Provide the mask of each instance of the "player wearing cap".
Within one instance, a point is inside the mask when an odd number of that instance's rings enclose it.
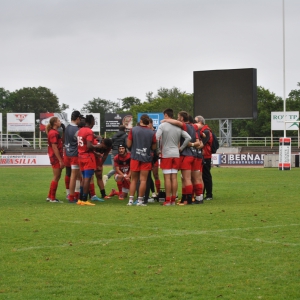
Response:
[[[80,183],[80,177],[81,177],[78,160],[78,152],[77,133],[79,129],[78,125],[84,117],[79,111],[73,111],[71,117],[71,123],[66,127],[65,132],[65,151],[64,162],[66,166],[69,165],[71,169],[69,188],[69,192],[68,199],[70,203],[76,203],[79,197]],[[76,193],[75,191],[76,188]]]

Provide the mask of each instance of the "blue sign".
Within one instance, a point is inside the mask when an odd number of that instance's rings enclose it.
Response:
[[[153,128],[154,126],[155,130],[157,130],[159,125],[160,125],[160,121],[164,119],[164,117],[163,113],[138,113],[138,123],[140,119],[140,118],[143,114],[147,114],[153,121]]]

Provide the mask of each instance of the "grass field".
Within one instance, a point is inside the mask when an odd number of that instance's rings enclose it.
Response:
[[[300,169],[295,168],[290,171],[279,171],[275,169],[251,168],[213,168],[214,200],[206,201],[204,205],[164,207],[157,203],[151,203],[146,207],[126,206],[127,201],[119,201],[116,197],[103,203],[97,203],[95,207],[80,206],[66,203],[58,204],[45,202],[52,174],[51,167],[0,167],[1,188],[0,209],[1,248],[0,265],[0,299],[281,299],[300,299],[300,210],[299,187]],[[57,196],[60,200],[65,198],[63,177],[60,182]],[[111,178],[107,185],[107,192],[115,185]]]

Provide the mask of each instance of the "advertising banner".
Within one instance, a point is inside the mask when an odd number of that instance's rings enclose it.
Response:
[[[45,129],[49,122],[52,117],[58,117],[62,123],[63,123],[66,127],[69,123],[67,119],[67,114],[65,113],[40,113],[40,131],[43,132],[45,131]]]
[[[7,132],[34,132],[35,130],[35,114],[33,113],[7,113]]]
[[[153,121],[153,127],[154,127],[156,131],[159,125],[160,125],[160,121],[164,119],[164,117],[163,113],[138,113],[138,120],[139,122],[140,118],[143,114],[147,114]]]
[[[49,156],[47,155],[0,155],[0,167],[3,166],[38,166],[43,165],[47,166],[50,165]]]
[[[100,132],[100,124],[101,126],[100,119],[100,113],[87,113],[93,115],[95,120],[95,123],[92,129],[93,132]]]
[[[250,153],[246,154],[222,154],[221,157],[221,164],[226,165],[231,165],[247,166],[261,165],[261,167],[264,163],[264,154],[253,154]]]
[[[299,130],[299,123],[294,122],[299,120],[299,111],[288,111],[290,112],[286,112],[286,117],[284,120],[284,112],[271,112],[271,130],[274,131],[284,130],[284,125],[285,121],[288,122],[285,126],[286,130]]]
[[[105,131],[108,132],[115,132],[119,131],[119,127],[120,125],[124,125],[126,127],[126,131],[129,131],[132,127],[132,115],[124,114],[110,113],[106,113],[105,116]]]

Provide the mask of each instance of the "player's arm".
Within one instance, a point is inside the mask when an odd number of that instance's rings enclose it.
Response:
[[[63,160],[60,154],[57,144],[52,144],[52,148],[54,153],[58,160],[61,168],[64,168],[64,165]]]
[[[110,148],[106,150],[104,154],[102,160],[103,158],[103,162],[105,162],[106,158],[107,160],[108,155],[111,150],[111,148]]]
[[[156,135],[157,144],[156,149],[157,150],[157,154],[160,154],[161,150],[161,145],[162,131],[161,126],[159,126],[157,131],[155,135]]]
[[[179,149],[180,153],[181,152],[185,149],[183,148],[186,148],[189,143],[191,139],[191,136],[186,132],[187,131],[181,130],[181,136],[185,139],[183,143]]]
[[[189,147],[193,147],[197,148],[200,147],[200,143],[199,139],[196,138],[196,141],[193,143],[189,142],[188,145]]]
[[[93,145],[92,141],[87,140],[87,148],[91,150],[94,150],[96,148],[95,145]]]
[[[132,143],[132,129],[131,129],[128,135],[127,140],[127,148],[130,149],[131,149]]]
[[[152,140],[152,144],[151,148],[152,150],[156,150],[157,145],[156,136],[154,133]]]
[[[183,125],[184,123],[180,121],[172,119],[165,119],[160,122],[167,122],[171,124],[181,128],[182,129],[183,129]]]
[[[209,141],[210,137],[210,131],[208,130],[206,130],[203,132],[205,136],[203,137],[202,138],[203,145],[204,145]]]
[[[120,166],[116,166],[115,164],[115,170],[118,175],[124,176],[124,175],[121,171],[119,167]]]

